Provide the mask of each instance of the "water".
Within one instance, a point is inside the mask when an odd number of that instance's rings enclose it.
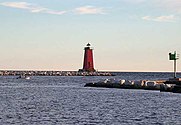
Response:
[[[73,77],[33,77],[29,80],[21,79],[17,79],[13,76],[7,76],[9,77],[1,76],[0,79],[0,125],[72,125],[139,125],[143,125],[147,124],[152,125],[181,125],[181,94],[158,92],[160,91],[132,90],[117,89],[111,88],[112,89],[104,88],[87,88],[83,87],[86,83],[91,82],[95,82],[106,78],[127,79],[131,80],[150,79],[152,80],[157,79],[164,79],[168,78],[173,75],[169,73],[117,73],[117,76],[107,77],[108,76],[100,77],[95,76],[93,77],[83,77],[79,76]],[[179,73],[178,76],[181,76]]]

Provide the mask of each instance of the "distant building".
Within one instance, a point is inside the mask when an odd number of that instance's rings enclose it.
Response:
[[[84,49],[84,56],[83,69],[79,69],[79,71],[88,72],[95,72],[93,60],[93,49],[89,46],[92,46],[88,43]]]

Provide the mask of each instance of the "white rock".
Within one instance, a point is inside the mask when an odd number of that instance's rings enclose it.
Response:
[[[120,84],[123,85],[124,84],[126,80],[120,80]]]
[[[146,81],[145,86],[152,87],[156,86],[157,82],[156,84],[156,81]]]

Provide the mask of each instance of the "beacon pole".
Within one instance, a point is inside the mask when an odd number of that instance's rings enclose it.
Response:
[[[176,60],[174,60],[174,78],[176,78]]]

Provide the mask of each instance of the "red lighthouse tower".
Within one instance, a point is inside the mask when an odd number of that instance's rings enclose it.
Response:
[[[93,58],[93,49],[89,46],[92,46],[88,43],[84,49],[85,50],[84,55],[83,69],[79,71],[93,72],[95,71],[94,67]]]

